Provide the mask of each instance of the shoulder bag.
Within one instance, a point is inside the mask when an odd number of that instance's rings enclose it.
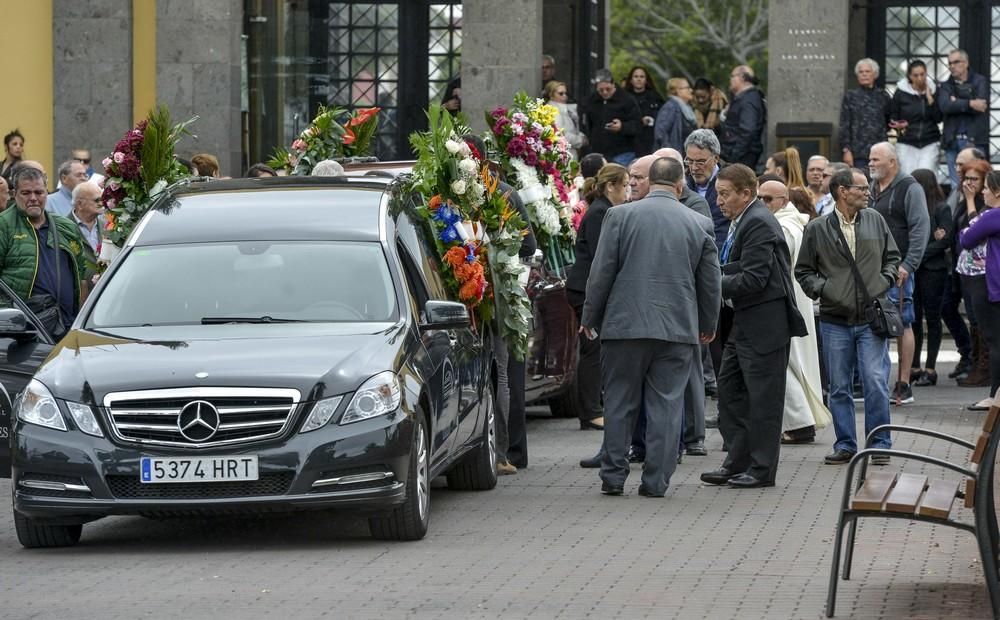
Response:
[[[836,230],[842,250],[849,262],[851,267],[856,286],[860,288],[864,297],[864,316],[875,335],[884,338],[897,338],[902,336],[904,329],[901,317],[898,309],[890,304],[883,305],[879,299],[873,299],[869,294],[866,286],[840,227],[837,216],[833,215],[830,219],[833,226]]]

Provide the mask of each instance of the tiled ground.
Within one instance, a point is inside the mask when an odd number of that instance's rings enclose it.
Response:
[[[69,550],[23,551],[17,544],[9,511],[0,510],[0,618],[233,618],[268,617],[301,618],[707,618],[772,619],[821,617],[825,600],[833,532],[845,469],[821,464],[832,440],[832,429],[822,431],[818,444],[785,448],[776,489],[740,491],[702,485],[697,475],[721,462],[721,438],[709,430],[710,456],[684,459],[664,500],[637,497],[638,472],[630,478],[625,498],[602,497],[595,471],[579,469],[577,461],[597,449],[599,433],[577,431],[575,421],[549,419],[539,409],[529,425],[531,468],[505,479],[494,492],[462,493],[434,489],[431,531],[422,543],[388,544],[372,541],[360,520],[321,514],[234,521],[152,521],[139,518],[113,518],[86,526],[80,546]],[[852,582],[841,582],[837,617],[868,618],[986,618],[990,614],[974,539],[962,531],[900,521],[863,521]],[[982,397],[985,390],[940,386],[917,391],[918,403],[893,411],[894,421],[928,426],[972,439],[983,415],[965,412],[961,406]],[[968,457],[961,450],[929,449],[932,453],[962,461]],[[908,439],[896,445],[926,451],[925,439]],[[0,480],[0,496],[9,496],[9,482]]]

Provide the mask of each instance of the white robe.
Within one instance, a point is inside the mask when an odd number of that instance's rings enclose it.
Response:
[[[832,423],[832,416],[822,401],[822,388],[812,300],[806,295],[792,274],[796,305],[806,324],[808,331],[806,336],[792,338],[786,380],[782,429],[786,432],[814,425],[818,430]],[[805,226],[809,219],[807,215],[801,213],[790,203],[774,214],[782,228],[790,253],[792,271],[797,260]]]

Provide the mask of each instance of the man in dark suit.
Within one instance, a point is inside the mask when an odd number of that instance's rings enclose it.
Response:
[[[621,496],[629,470],[627,452],[633,427],[642,405],[647,413],[646,453],[639,495],[662,498],[674,471],[683,422],[683,400],[691,369],[697,358],[698,345],[709,342],[713,337],[720,301],[720,274],[717,253],[707,220],[676,201],[683,185],[683,167],[672,159],[660,158],[649,169],[651,190],[645,199],[611,209],[606,216],[588,281],[581,330],[591,338],[601,337],[605,409],[604,452],[601,465],[602,493]]]
[[[779,454],[786,374],[791,337],[807,335],[806,325],[795,306],[790,275],[790,256],[780,225],[764,204],[756,198],[756,176],[750,168],[740,163],[720,169],[716,182],[719,206],[733,223],[719,256],[723,267],[722,294],[732,305],[734,312],[733,326],[724,348],[719,378],[719,428],[730,449],[721,469],[701,474],[702,481],[712,484],[727,484],[738,489],[774,486]]]

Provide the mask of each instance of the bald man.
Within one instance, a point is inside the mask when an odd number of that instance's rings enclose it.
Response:
[[[635,160],[629,168],[630,202],[633,202],[645,198],[649,191],[650,186],[649,179],[649,171],[652,164],[657,158],[653,155],[646,155]]]
[[[734,68],[731,72],[729,86],[733,97],[722,125],[720,138],[723,160],[730,163],[742,163],[755,170],[763,150],[763,134],[766,123],[767,111],[762,92],[756,87],[758,80],[749,66],[741,65]]]
[[[685,185],[683,191],[679,197],[680,202],[697,213],[712,218],[710,207],[706,199]],[[653,158],[666,157],[674,159],[684,165],[684,158],[678,151],[672,148],[667,147],[660,149],[653,153]]]

